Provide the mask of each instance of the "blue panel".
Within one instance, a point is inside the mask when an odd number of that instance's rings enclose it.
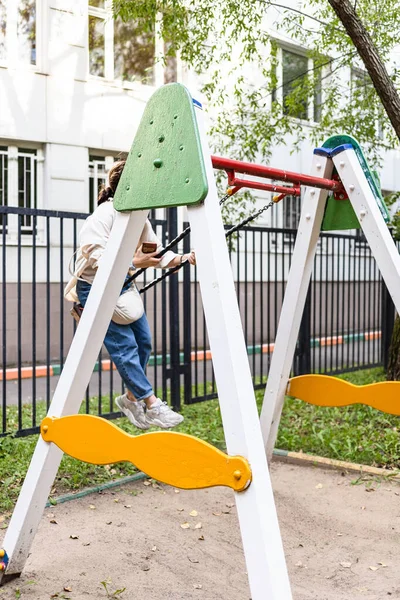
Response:
[[[317,148],[313,150],[314,155],[317,155],[329,158],[331,157],[331,150],[327,148]]]
[[[335,148],[331,150],[331,155],[332,157],[337,155],[346,150],[353,149],[354,151],[354,149],[353,145],[349,143],[345,143],[345,144],[340,145]]]

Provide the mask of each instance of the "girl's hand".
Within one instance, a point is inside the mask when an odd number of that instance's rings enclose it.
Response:
[[[193,250],[192,252],[188,254],[184,254],[182,257],[182,263],[186,262],[187,261],[192,265],[196,265],[196,260],[195,253]]]
[[[158,253],[157,251],[153,253],[147,254],[143,253],[140,246],[136,251],[133,260],[134,265],[137,269],[142,268],[157,267],[161,259],[156,256]]]
[[[195,252],[192,252],[187,254],[181,255],[176,255],[170,262],[167,266],[167,268],[172,268],[177,267],[187,262],[188,262],[192,265],[196,264]]]
[[[183,260],[185,261],[188,260],[191,265],[195,265],[196,263],[196,256],[194,252],[193,251],[189,254],[185,254],[182,256],[184,256]]]

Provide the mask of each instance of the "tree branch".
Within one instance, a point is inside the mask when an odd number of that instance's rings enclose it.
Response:
[[[380,98],[397,136],[400,141],[400,97],[372,40],[364,25],[358,16],[349,0],[327,0],[341,21],[360,56],[371,79],[377,93]]]
[[[343,33],[343,29],[335,27],[330,23],[325,22],[311,15],[305,13],[297,9],[291,7],[266,0],[259,0],[260,2],[268,5],[274,7],[282,8],[289,11],[294,12],[300,15],[315,21],[325,26],[327,26],[336,31]]]

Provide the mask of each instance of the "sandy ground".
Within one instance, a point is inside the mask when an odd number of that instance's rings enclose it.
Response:
[[[139,482],[115,491],[105,492],[47,509],[44,516],[23,576],[0,589],[0,599],[47,600],[51,598],[67,598],[81,600],[111,598],[159,600],[163,599],[246,600],[250,597],[233,493],[225,488],[197,491],[178,491],[166,486]],[[314,468],[275,463],[272,468],[273,483],[294,600],[373,600],[400,599],[400,485],[386,480],[352,485],[357,476]],[[107,591],[101,582],[106,582]]]

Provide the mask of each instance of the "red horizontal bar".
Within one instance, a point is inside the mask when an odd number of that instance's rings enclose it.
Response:
[[[265,166],[214,156],[212,156],[212,163],[214,168],[248,174],[253,176],[262,177],[270,179],[276,179],[280,181],[287,181],[295,184],[337,191],[343,190],[343,186],[341,182],[328,179],[315,177]]]
[[[261,183],[244,179],[239,179],[234,177],[229,180],[229,185],[231,185],[240,188],[244,187],[254,189],[259,189],[259,190],[275,192],[280,194],[297,196],[301,196],[301,191],[299,186],[287,187],[282,186],[273,184],[265,183]]]

